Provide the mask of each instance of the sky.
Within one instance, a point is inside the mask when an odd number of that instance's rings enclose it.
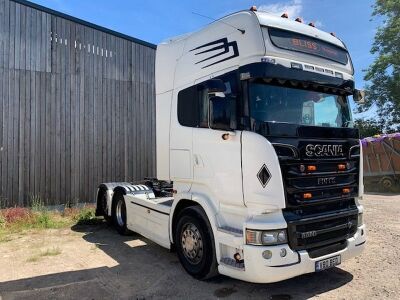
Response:
[[[328,32],[333,32],[346,43],[353,61],[355,72],[356,88],[362,88],[366,85],[363,79],[365,69],[370,65],[374,58],[370,52],[377,26],[380,24],[380,20],[371,17],[374,0],[240,0],[194,0],[190,1],[166,0],[141,1],[133,0],[30,0],[33,2],[116,31],[156,44],[168,38],[197,30],[208,24],[211,20],[192,13],[196,13],[217,19],[233,12],[249,8],[253,5],[257,6],[259,10],[265,10],[277,14],[288,13],[290,18],[294,19],[299,16],[308,22],[312,21],[316,23],[317,27]]]

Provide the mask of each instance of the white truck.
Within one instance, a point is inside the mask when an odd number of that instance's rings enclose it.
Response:
[[[362,158],[358,129],[354,130],[348,96],[360,101],[363,93],[354,88],[353,66],[348,52],[343,42],[332,34],[321,31],[310,24],[289,20],[285,14],[280,17],[253,9],[234,13],[214,22],[197,32],[171,39],[158,45],[156,55],[156,116],[157,178],[148,178],[139,183],[103,183],[98,187],[97,212],[111,222],[121,234],[134,231],[166,248],[176,251],[185,270],[195,278],[206,279],[218,273],[249,282],[266,283],[279,281],[307,273],[319,271],[338,265],[344,260],[360,254],[366,242],[366,233],[362,218],[363,208],[359,203],[363,193]]]

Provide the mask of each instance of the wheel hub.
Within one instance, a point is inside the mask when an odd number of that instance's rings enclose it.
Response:
[[[124,226],[124,215],[125,213],[122,201],[118,201],[116,209],[116,215],[117,221],[119,226]]]
[[[202,259],[203,253],[203,241],[200,233],[197,227],[193,224],[187,224],[183,227],[183,231],[181,237],[181,243],[184,255],[190,262],[194,264],[198,263]]]

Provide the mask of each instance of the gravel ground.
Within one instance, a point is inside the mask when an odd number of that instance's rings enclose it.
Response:
[[[161,299],[169,298],[192,299],[215,299],[219,298],[234,299],[271,299],[275,300],[292,299],[400,299],[400,196],[367,195],[363,201],[366,209],[364,220],[367,225],[368,239],[366,249],[361,256],[344,262],[340,267],[319,273],[309,274],[274,284],[253,284],[239,281],[222,276],[208,282],[197,281],[188,276],[181,267],[175,254],[168,251],[137,235],[122,238],[105,225],[58,230],[51,230],[11,236],[11,241],[0,243],[0,300],[13,299]]]

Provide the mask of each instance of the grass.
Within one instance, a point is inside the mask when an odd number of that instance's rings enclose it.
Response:
[[[41,253],[36,254],[32,256],[27,259],[27,262],[36,262],[42,258],[43,257],[56,256],[62,253],[61,249],[58,247],[52,247],[40,252]]]
[[[92,205],[86,205],[80,208],[66,208],[61,212],[48,210],[44,205],[42,200],[38,197],[31,197],[31,208],[23,208],[17,207],[0,210],[0,243],[10,241],[10,234],[17,233],[22,233],[25,231],[34,229],[35,230],[52,229],[67,228],[77,224],[80,225],[92,225],[103,221],[95,216],[95,207]]]

